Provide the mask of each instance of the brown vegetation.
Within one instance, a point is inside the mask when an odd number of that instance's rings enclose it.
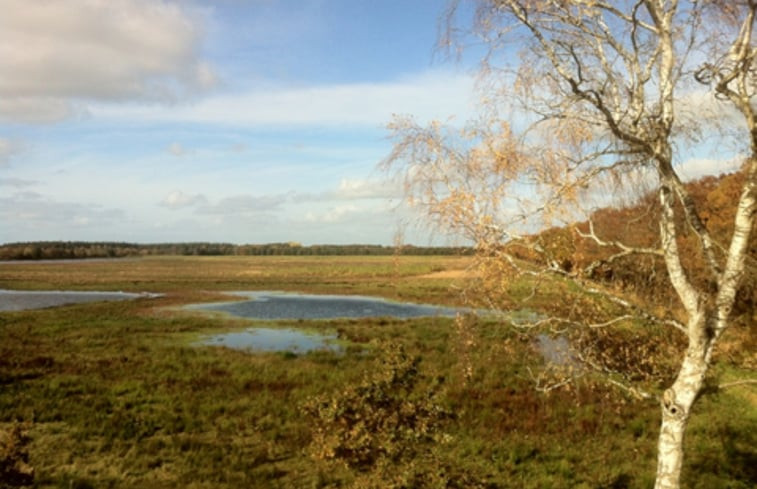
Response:
[[[34,477],[34,469],[29,463],[28,445],[30,441],[26,427],[19,423],[14,423],[4,430],[0,430],[0,488],[24,486],[32,484]]]
[[[622,243],[630,247],[657,249],[661,246],[658,227],[660,208],[659,202],[654,194],[641,196],[635,205],[623,207],[608,207],[593,212],[588,220],[569,226],[549,229],[531,238],[546,252],[542,254],[531,253],[525,247],[518,255],[525,259],[552,262],[567,272],[579,272],[589,279],[595,280],[635,298],[640,303],[653,304],[660,317],[677,317],[682,308],[674,290],[670,286],[665,264],[660,257],[631,255],[621,256],[622,248],[610,246],[602,246],[589,236],[592,228],[595,236],[605,243]],[[733,230],[733,223],[740,190],[743,184],[744,173],[738,172],[715,177],[710,176],[688,183],[686,187],[702,211],[702,220],[716,243],[718,252],[722,255]],[[757,312],[757,241],[752,240],[749,247],[746,271],[734,308],[734,316],[737,322],[747,325],[754,324]],[[691,232],[679,213],[678,227],[682,260],[692,273],[691,280],[700,286],[715,286],[697,242],[699,238]]]

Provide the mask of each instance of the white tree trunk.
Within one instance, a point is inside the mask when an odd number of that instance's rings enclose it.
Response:
[[[662,401],[662,420],[658,445],[658,463],[655,489],[678,489],[680,485],[680,478],[684,455],[684,436],[690,415],[692,407],[703,385],[705,376],[707,371],[706,352],[702,345],[690,345],[676,380],[672,386],[664,393]]]
[[[746,253],[757,214],[757,159],[753,155],[746,168],[747,178],[737,209],[734,232],[727,256],[725,269],[718,278],[719,290],[705,300],[688,280],[680,263],[680,255],[675,238],[674,218],[671,194],[663,188],[661,192],[661,201],[663,208],[661,234],[669,276],[689,316],[687,331],[689,344],[677,378],[671,387],[665,391],[662,401],[662,420],[658,445],[658,463],[655,489],[679,489],[681,472],[684,455],[684,436],[693,404],[701,391],[715,345],[729,323],[729,318],[740,280],[744,272]],[[707,309],[706,303],[715,305],[715,309]]]
[[[660,196],[662,208],[660,227],[661,240],[667,269],[670,280],[680,299],[689,318],[687,327],[688,347],[676,379],[672,386],[664,392],[662,400],[662,419],[658,444],[658,462],[655,489],[679,489],[681,472],[684,456],[684,437],[692,407],[702,387],[707,370],[709,355],[709,339],[707,333],[707,317],[702,306],[703,302],[701,294],[689,280],[682,264],[676,237],[674,195],[672,191],[674,180],[673,169],[666,160],[661,165],[661,181]]]

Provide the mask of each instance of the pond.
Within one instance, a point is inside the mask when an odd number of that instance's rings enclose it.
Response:
[[[112,301],[133,299],[141,297],[155,298],[159,294],[140,293],[85,291],[21,291],[0,289],[0,311],[18,311],[53,307],[71,304],[104,301]]]
[[[282,329],[262,328],[251,328],[245,331],[221,334],[212,336],[199,343],[205,346],[220,346],[240,350],[247,350],[264,352],[287,351],[295,353],[305,353],[313,351],[329,351],[338,352],[342,350],[341,346],[337,343],[337,334],[326,334],[289,328]]]
[[[470,309],[396,302],[374,297],[334,295],[317,295],[269,291],[235,292],[230,294],[246,299],[242,301],[188,305],[188,309],[225,313],[237,317],[259,320],[316,320],[350,318],[390,317],[404,319],[439,316],[444,317],[453,317],[460,312],[470,312]],[[207,346],[220,346],[254,352],[287,351],[300,354],[316,350],[342,352],[342,346],[337,343],[337,335],[289,327],[281,328],[253,327],[241,332],[230,332],[205,337],[197,344]],[[536,349],[548,363],[560,366],[575,366],[577,362],[567,337],[539,334],[533,339]],[[523,310],[507,314],[507,319],[515,324],[521,324],[538,319],[539,315],[531,311]]]
[[[207,304],[196,304],[187,307],[194,309],[223,312],[238,317],[263,320],[304,319],[312,320],[325,319],[383,317],[391,317],[405,319],[421,317],[440,316],[453,317],[461,310],[439,306],[394,302],[380,298],[360,296],[328,295],[316,295],[268,291],[236,292],[231,294],[248,299],[242,301]]]
[[[233,295],[244,297],[243,301],[208,304],[195,304],[186,307],[191,309],[226,313],[238,317],[261,320],[316,320],[350,318],[390,317],[403,319],[438,316],[453,317],[461,310],[439,306],[394,302],[379,298],[360,296],[328,295],[316,295],[267,291],[234,292]],[[215,335],[204,339],[200,344],[224,346],[237,349],[260,351],[292,351],[300,353],[316,350],[340,351],[341,347],[336,344],[336,334],[322,334],[294,328],[281,329],[271,328],[251,328],[246,331]]]
[[[568,338],[563,335],[553,336],[546,334],[540,334],[536,336],[535,346],[544,359],[546,361],[556,366],[569,367],[578,367],[579,362]]]

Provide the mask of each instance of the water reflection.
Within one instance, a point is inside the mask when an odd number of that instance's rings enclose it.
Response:
[[[245,318],[268,320],[293,319],[326,319],[379,317],[410,318],[436,316],[454,317],[458,310],[439,306],[392,302],[385,299],[359,296],[317,295],[264,291],[257,292],[236,292],[232,294],[249,299],[244,301],[215,304],[202,304],[189,306],[194,309],[218,311]]]
[[[352,318],[390,317],[403,319],[434,316],[452,317],[457,313],[457,309],[436,306],[393,302],[380,298],[358,296],[316,295],[267,291],[237,292],[232,294],[248,299],[243,301],[209,304],[198,304],[187,306],[191,309],[222,312],[247,319],[268,320],[314,320]],[[202,345],[215,345],[238,349],[258,351],[289,351],[300,353],[316,350],[341,351],[341,347],[336,342],[337,334],[321,334],[290,328],[285,329],[269,328],[252,328],[245,331],[215,335],[202,341]]]
[[[127,300],[142,297],[156,298],[159,294],[141,293],[111,292],[81,291],[21,291],[0,289],[0,311],[17,311],[46,308],[70,304],[106,301]]]
[[[290,351],[296,353],[306,353],[312,351],[341,351],[341,347],[336,342],[337,334],[321,334],[294,329],[252,328],[242,332],[229,333],[212,336],[202,342],[203,345],[214,345],[243,350],[251,350],[264,352],[277,351]]]
[[[576,367],[579,363],[568,339],[562,335],[554,337],[546,334],[539,334],[536,338],[535,344],[538,350],[545,360],[550,363],[557,366],[571,366]]]

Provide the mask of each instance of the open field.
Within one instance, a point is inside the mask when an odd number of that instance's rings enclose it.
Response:
[[[478,481],[486,487],[551,488],[641,488],[653,485],[659,409],[655,401],[638,401],[588,375],[567,388],[538,393],[533,378],[543,362],[529,340],[497,323],[481,321],[462,332],[451,319],[433,318],[402,321],[389,318],[297,322],[308,328],[338,331],[340,338],[351,343],[344,354],[325,352],[296,355],[284,353],[252,354],[219,348],[190,346],[196,335],[245,327],[250,322],[180,311],[178,305],[219,299],[224,290],[281,290],[320,293],[372,295],[407,301],[459,306],[461,297],[449,287],[465,279],[466,257],[157,257],[131,260],[0,265],[0,288],[146,291],[166,294],[156,299],[74,305],[45,310],[0,313],[0,428],[8,428],[17,420],[29,428],[29,464],[36,469],[35,486],[49,488],[125,487],[144,488],[348,487],[356,474],[311,458],[314,421],[303,407],[316,396],[333,396],[381,371],[382,343],[400,343],[408,353],[420,356],[420,390],[443,377],[436,403],[452,416],[443,423],[444,443],[419,444],[418,453],[432,453],[433,457],[419,456],[416,470],[445,471],[452,487],[461,480]],[[723,390],[712,388],[697,406],[687,441],[686,488],[753,488],[757,479],[757,412],[754,386],[743,385]],[[726,358],[714,370],[719,379],[732,380],[744,372]]]

